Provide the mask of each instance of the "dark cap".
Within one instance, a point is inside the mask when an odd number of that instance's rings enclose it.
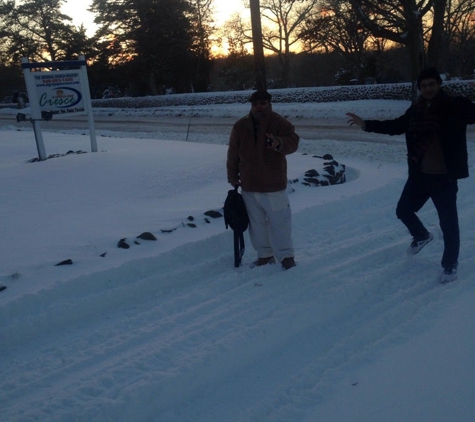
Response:
[[[438,71],[437,71],[435,67],[431,67],[424,69],[419,75],[417,81],[417,86],[420,90],[420,84],[422,80],[427,79],[435,79],[440,86],[442,84],[442,80],[440,75]]]
[[[260,90],[256,91],[250,96],[249,101],[252,102],[260,100],[266,100],[270,102],[272,97],[270,93],[269,93],[265,90]]]

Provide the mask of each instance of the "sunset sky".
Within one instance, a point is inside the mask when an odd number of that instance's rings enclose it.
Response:
[[[94,15],[88,12],[87,10],[92,2],[92,0],[88,1],[80,2],[76,0],[68,0],[62,8],[62,12],[73,19],[73,24],[79,26],[83,23],[87,29],[88,27],[88,35],[91,36],[94,34],[95,27],[93,23]],[[233,13],[237,11],[242,11],[244,8],[242,0],[214,0],[214,7],[216,15],[216,22],[218,25],[223,23],[230,18]]]

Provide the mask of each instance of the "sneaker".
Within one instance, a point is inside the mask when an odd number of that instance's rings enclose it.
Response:
[[[273,264],[275,263],[275,259],[272,255],[271,257],[260,258],[252,263],[252,265],[253,267],[258,266],[263,266],[269,264]]]
[[[283,268],[286,270],[287,270],[291,268],[296,266],[296,264],[293,257],[286,257],[288,258],[284,258],[281,263]]]
[[[423,247],[433,240],[433,234],[431,233],[427,233],[426,237],[422,239],[418,239],[414,237],[407,251],[408,254],[413,255],[417,254]]]
[[[443,284],[449,283],[457,279],[457,267],[451,267],[449,268],[444,268],[443,272],[441,276],[440,282]]]

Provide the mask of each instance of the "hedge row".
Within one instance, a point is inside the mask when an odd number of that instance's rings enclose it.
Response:
[[[349,86],[306,88],[296,88],[269,90],[273,97],[272,102],[277,103],[330,102],[379,99],[402,100],[411,100],[411,86],[408,82],[399,84],[384,84]],[[188,94],[178,94],[142,97],[127,97],[108,99],[97,99],[92,101],[94,107],[135,108],[148,108],[168,106],[224,104],[247,103],[252,91],[236,91],[232,92],[215,92]],[[463,95],[475,102],[475,81],[450,81],[444,83],[444,89],[454,95]]]

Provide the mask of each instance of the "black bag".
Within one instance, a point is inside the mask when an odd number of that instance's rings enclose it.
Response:
[[[234,240],[234,249],[235,267],[239,267],[241,263],[242,257],[245,251],[244,237],[243,234],[247,229],[249,224],[249,220],[244,201],[241,194],[238,191],[238,186],[233,190],[229,190],[223,207],[224,219],[226,230],[229,226],[233,230]]]

